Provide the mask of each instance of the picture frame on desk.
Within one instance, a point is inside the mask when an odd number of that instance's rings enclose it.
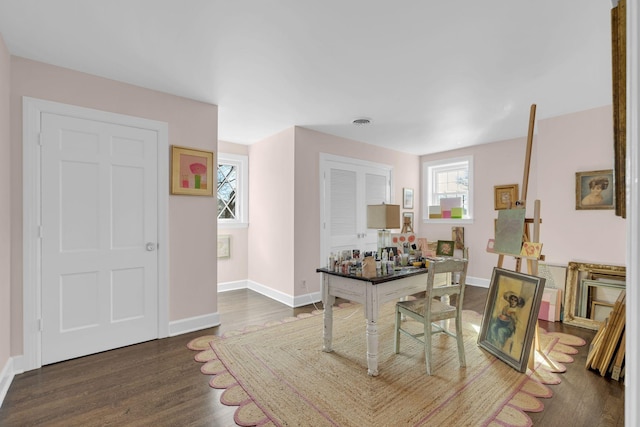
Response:
[[[500,268],[494,266],[481,328],[478,338],[478,345],[482,348],[519,372],[526,371],[536,329],[537,321],[545,282],[543,278]]]
[[[455,245],[455,241],[451,240],[438,240],[436,252],[436,256],[441,257],[451,257],[454,255]]]

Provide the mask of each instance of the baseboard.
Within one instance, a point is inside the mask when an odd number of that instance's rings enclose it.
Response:
[[[0,407],[1,407],[6,396],[15,374],[19,373],[21,372],[16,372],[15,365],[15,358],[10,357],[5,364],[5,365],[0,373]]]
[[[313,292],[311,293],[305,294],[294,297],[294,307],[299,307],[321,302],[322,298],[321,297],[321,292]]]
[[[209,328],[215,327],[220,325],[220,317],[219,313],[215,313],[211,314],[203,315],[169,322],[169,336],[174,336]]]
[[[218,283],[217,286],[218,292],[223,292],[240,289],[245,289],[249,287],[248,285],[248,281],[246,280],[237,280],[239,281],[224,282]]]
[[[466,280],[466,284],[485,288],[489,288],[490,283],[490,279],[485,279],[467,276]]]
[[[274,300],[286,305],[290,307],[294,307],[294,297],[277,290],[272,289],[254,281],[248,280],[247,283],[248,284],[247,288],[251,290],[266,296]]]

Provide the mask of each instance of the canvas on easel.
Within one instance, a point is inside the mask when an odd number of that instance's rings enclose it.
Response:
[[[496,224],[494,250],[496,253],[519,255],[522,247],[525,218],[526,213],[525,209],[507,209],[498,211],[498,218]]]

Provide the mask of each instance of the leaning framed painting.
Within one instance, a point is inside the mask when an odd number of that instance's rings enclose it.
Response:
[[[613,169],[608,170],[602,170],[582,172],[576,172],[576,210],[614,209],[614,202]]]
[[[171,194],[177,194],[203,196],[212,196],[214,185],[213,181],[214,159],[214,153],[212,152],[177,146],[171,146]]]
[[[478,338],[478,345],[510,366],[520,372],[526,371],[536,329],[538,314],[540,307],[545,282],[543,278],[500,268],[494,267],[481,328]]]
[[[446,240],[437,240],[436,256],[450,257],[454,256],[455,241],[451,240],[452,241]]]

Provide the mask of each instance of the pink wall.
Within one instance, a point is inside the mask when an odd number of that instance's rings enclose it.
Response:
[[[494,221],[498,214],[494,209],[494,185],[518,184],[521,188],[526,145],[526,138],[493,143],[421,157],[421,162],[471,155],[473,159],[474,168],[473,183],[473,209],[474,219],[473,224],[445,223],[432,223],[422,224],[419,236],[426,237],[429,241],[446,240],[451,240],[451,226],[464,226],[464,234],[465,244],[469,249],[469,265],[468,276],[471,283],[471,278],[487,279],[491,277],[492,267],[496,265],[497,257],[493,254],[487,253],[485,249],[487,240],[493,237]],[[530,178],[528,194],[528,199],[535,197],[532,191],[532,183]],[[420,213],[420,222],[424,214],[421,206]],[[506,260],[504,267],[511,268]],[[535,173],[533,164],[531,174]]]
[[[22,145],[22,97],[26,96],[166,122],[169,128],[169,144],[173,144],[217,151],[217,106],[195,101],[17,57],[11,57],[11,139],[12,143],[11,164],[15,166],[11,172],[12,255],[11,298],[12,303],[11,326],[12,354],[20,354],[22,350]],[[217,272],[216,258],[216,198],[181,196],[169,196],[169,292],[170,296],[169,317],[171,321],[214,313],[217,308],[216,276]]]
[[[295,226],[295,267],[293,295],[299,295],[320,291],[320,276],[314,270],[323,265],[320,256],[320,194],[319,165],[320,153],[324,153],[359,159],[393,166],[394,193],[392,199],[397,204],[402,204],[402,187],[414,188],[414,208],[419,207],[420,199],[418,192],[419,186],[419,157],[330,135],[300,127],[295,127]],[[307,285],[307,290],[301,285],[304,280]],[[414,209],[414,216],[416,219],[418,210]]]
[[[570,260],[608,264],[625,265],[626,243],[626,221],[615,215],[613,210],[575,210],[575,172],[612,169],[613,165],[612,107],[608,106],[540,121],[538,126],[539,132],[538,162],[542,169],[537,176],[539,197],[546,206],[543,217],[544,221],[542,232],[543,249],[550,261],[566,264]]]
[[[575,211],[575,172],[613,168],[612,115],[610,106],[575,113],[537,121],[529,177],[527,217],[533,217],[533,200],[540,199],[542,222],[540,236],[547,263],[563,265],[572,260],[621,265],[625,265],[625,221],[614,215],[614,211]],[[421,162],[472,154],[474,158],[474,224],[465,224],[465,241],[469,249],[469,277],[484,280],[490,279],[493,267],[497,264],[497,256],[486,252],[486,241],[493,236],[493,225],[498,212],[493,209],[493,197],[494,185],[517,183],[522,188],[526,137],[421,157]],[[451,224],[424,224],[420,232],[431,240],[444,239],[451,235]],[[505,259],[505,268],[513,268],[513,260]]]
[[[294,166],[294,130],[291,128],[249,146],[249,198],[248,261],[248,279],[271,289],[290,295],[294,295],[293,282],[293,274],[294,255],[298,250],[294,245]]]
[[[0,37],[0,373],[8,361],[11,354],[11,330],[11,323],[10,254],[10,232],[11,228],[10,217],[10,178],[11,163],[10,148],[10,106],[9,102],[10,92],[10,56],[1,34]],[[0,376],[0,385],[3,380]]]
[[[219,225],[217,230],[218,235],[231,235],[231,253],[229,258],[218,258],[217,284],[223,283],[241,281],[246,281],[248,277],[248,227],[236,228],[225,228],[224,225]],[[223,141],[218,141],[218,153],[242,155],[248,156],[249,150],[247,145],[236,144]]]
[[[498,256],[485,251],[487,240],[493,236],[494,222],[498,212],[494,210],[494,186],[515,183],[522,186],[526,144],[525,137],[426,156],[421,158],[302,128],[295,127],[250,147],[250,248],[247,252],[249,279],[292,296],[303,295],[320,290],[319,278],[315,270],[323,262],[320,258],[320,232],[319,155],[325,153],[389,164],[394,167],[394,200],[400,204],[403,187],[415,188],[416,233],[432,241],[451,238],[451,224],[420,224],[420,174],[422,161],[470,155],[474,157],[474,224],[464,224],[466,244],[469,248],[469,278],[472,283],[487,285]],[[612,168],[611,107],[607,106],[568,115],[537,121],[529,175],[527,216],[532,218],[534,201],[541,200],[541,239],[547,263],[563,265],[572,260],[625,265],[625,221],[615,216],[612,211],[575,211],[575,171]],[[269,216],[290,215],[288,208],[294,202],[293,223],[277,220],[282,232],[279,238]],[[295,178],[293,199],[279,199],[290,193],[281,189],[288,186],[292,167]],[[284,243],[275,251],[270,243],[274,238]],[[515,261],[506,257],[504,267],[513,269]],[[288,255],[295,259],[292,276],[289,260]]]

